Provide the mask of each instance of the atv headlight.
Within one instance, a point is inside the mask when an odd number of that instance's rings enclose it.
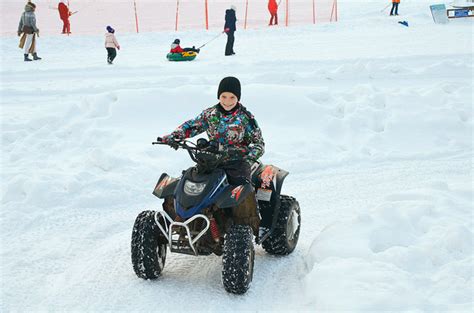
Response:
[[[184,192],[189,195],[193,196],[198,195],[203,191],[206,186],[206,183],[197,183],[187,180],[186,179],[184,186]]]

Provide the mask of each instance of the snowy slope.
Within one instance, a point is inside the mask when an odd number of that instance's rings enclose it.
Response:
[[[15,38],[1,38],[1,238],[1,311],[213,311],[335,311],[452,311],[469,312],[473,310],[472,139],[473,53],[472,20],[451,21],[448,25],[433,25],[426,1],[407,1],[401,4],[399,18],[390,18],[379,12],[386,3],[341,2],[341,21],[334,24],[236,32],[236,57],[224,58],[224,37],[207,45],[193,63],[171,63],[163,59],[173,38],[180,37],[184,45],[204,43],[215,33],[197,32],[130,34],[116,33],[122,47],[113,66],[106,65],[102,36],[40,37],[38,51],[43,61],[24,63]],[[290,171],[282,192],[295,196],[302,207],[302,231],[296,251],[284,258],[271,257],[258,246],[253,283],[246,296],[227,295],[220,282],[221,258],[169,255],[162,277],[156,281],[142,281],[134,275],[130,260],[130,235],[135,216],[142,210],[162,207],[151,191],[162,171],[175,176],[192,163],[184,152],[150,145],[152,141],[216,102],[217,83],[226,75],[236,75],[243,83],[242,101],[256,117],[263,130],[267,151],[262,160]],[[410,28],[397,24],[397,20],[409,20]]]

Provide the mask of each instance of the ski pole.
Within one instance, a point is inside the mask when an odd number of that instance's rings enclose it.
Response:
[[[382,12],[386,10],[390,5],[391,3],[387,4],[380,12]]]
[[[224,33],[226,31],[224,31],[220,33],[216,36],[210,40],[199,47],[197,48],[200,49],[209,43],[216,39]]]

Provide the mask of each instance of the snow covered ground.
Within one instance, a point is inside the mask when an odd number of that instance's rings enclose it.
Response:
[[[404,1],[400,6],[401,17],[391,18],[380,11],[386,3],[340,2],[341,22],[323,25],[241,31],[236,33],[235,57],[223,57],[225,40],[221,37],[205,47],[195,62],[169,63],[164,57],[172,40],[178,36],[185,45],[200,45],[216,34],[203,32],[127,34],[116,33],[122,47],[113,66],[107,65],[102,36],[40,37],[38,52],[44,60],[25,63],[15,37],[0,38],[1,50],[1,283],[0,311],[213,311],[351,311],[472,312],[473,306],[473,198],[472,183],[473,25],[471,20],[453,20],[447,25],[434,25],[426,1]],[[237,76],[243,84],[242,101],[258,118],[268,149],[262,160],[290,171],[282,192],[297,197],[302,209],[302,231],[297,249],[288,257],[271,257],[258,246],[254,278],[249,293],[239,297],[225,293],[220,280],[221,258],[214,256],[198,257],[170,254],[161,279],[146,282],[135,277],[130,260],[130,235],[135,216],[144,209],[158,209],[162,204],[150,193],[163,170],[174,176],[192,163],[184,152],[150,145],[157,136],[168,133],[180,123],[216,102],[216,90],[220,79],[228,75]],[[407,19],[409,28],[396,23]]]

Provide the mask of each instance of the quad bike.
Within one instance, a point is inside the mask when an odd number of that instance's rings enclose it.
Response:
[[[235,294],[242,294],[247,291],[252,280],[254,261],[254,234],[250,225],[242,225],[234,222],[232,208],[236,208],[246,197],[256,195],[261,221],[255,242],[262,245],[266,252],[273,255],[287,255],[295,249],[299,237],[301,218],[299,205],[295,198],[280,194],[283,182],[288,172],[271,165],[266,165],[256,162],[252,167],[252,182],[237,186],[229,184],[224,170],[221,167],[225,159],[214,143],[202,138],[195,143],[186,140],[172,142],[172,147],[185,149],[196,164],[183,172],[181,177],[173,178],[163,172],[154,189],[153,194],[171,204],[158,211],[143,211],[137,217],[133,228],[131,244],[131,257],[134,270],[137,276],[144,279],[157,279],[164,268],[168,246],[171,252],[195,255],[208,255],[212,253],[223,257],[222,279],[225,290]],[[152,144],[166,144],[160,138]]]

